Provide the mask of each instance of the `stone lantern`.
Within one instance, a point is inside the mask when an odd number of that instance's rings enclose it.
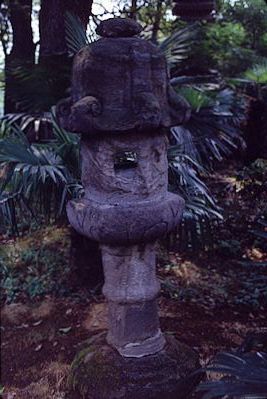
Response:
[[[72,367],[72,384],[85,398],[100,399],[122,398],[126,399],[186,398],[198,380],[187,377],[199,366],[197,355],[189,348],[170,337],[166,338],[160,330],[157,306],[157,298],[160,288],[155,272],[156,258],[156,241],[172,231],[179,224],[184,206],[184,200],[177,195],[168,192],[168,174],[166,129],[187,120],[190,114],[189,106],[175,94],[169,86],[166,62],[164,56],[156,46],[137,37],[142,27],[132,20],[124,19],[111,19],[101,23],[96,32],[103,38],[80,50],[74,61],[72,84],[72,97],[58,106],[57,113],[62,125],[71,131],[81,133],[82,180],[85,190],[84,199],[68,202],[67,211],[70,223],[79,233],[99,242],[101,248],[105,279],[103,291],[108,303],[109,315],[109,327],[107,336],[102,335],[95,338],[77,355]]]
[[[213,20],[214,16],[212,14],[216,7],[216,0],[173,0],[174,3],[176,3],[173,9],[173,14],[179,16],[186,21],[191,22],[203,19],[209,21]]]

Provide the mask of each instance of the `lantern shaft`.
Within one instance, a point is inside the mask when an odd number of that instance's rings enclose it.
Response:
[[[103,292],[108,301],[109,307],[109,332],[107,338],[108,342],[116,348],[122,356],[129,357],[140,357],[150,355],[158,352],[163,349],[165,342],[159,326],[159,322],[157,304],[157,297],[160,289],[160,285],[156,277],[155,265],[156,261],[156,251],[155,244],[142,244],[126,247],[121,247],[101,246],[105,278],[105,283]]]

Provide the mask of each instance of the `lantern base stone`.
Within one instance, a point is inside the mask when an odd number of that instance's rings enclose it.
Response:
[[[186,345],[181,343],[171,336],[165,336],[166,340],[166,344],[163,350],[154,355],[145,356],[141,358],[126,358],[121,356],[114,348],[107,344],[106,339],[106,334],[101,334],[85,342],[82,349],[77,355],[73,362],[72,366],[70,379],[71,389],[79,393],[85,399],[179,399],[183,399],[187,398],[198,384],[201,378],[200,373],[191,377],[191,373],[197,370],[200,366],[197,353]]]

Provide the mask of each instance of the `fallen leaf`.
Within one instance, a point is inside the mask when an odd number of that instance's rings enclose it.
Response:
[[[39,326],[43,321],[44,320],[40,320],[32,324],[34,326]]]
[[[40,344],[33,350],[36,352],[40,351],[42,348],[43,346],[44,345]]]
[[[71,327],[61,328],[60,327],[59,332],[65,334],[69,333],[71,331],[72,327],[70,326]]]
[[[29,324],[24,323],[16,327],[18,329],[28,328],[29,326]]]

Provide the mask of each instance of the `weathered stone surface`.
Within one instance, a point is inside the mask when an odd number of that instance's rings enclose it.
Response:
[[[91,200],[108,204],[123,204],[140,200],[146,200],[165,197],[168,187],[168,167],[167,152],[168,142],[166,137],[163,132],[154,131],[150,132],[119,134],[115,136],[106,135],[103,137],[90,138],[89,140],[83,140],[81,153],[82,159],[82,181],[85,188],[85,198]],[[123,162],[120,162],[121,157]]]
[[[157,297],[160,289],[160,285],[156,277],[155,269],[156,259],[156,247],[154,243],[140,244],[128,247],[124,246],[120,246],[116,247],[104,245],[101,246],[103,263],[105,275],[105,284],[103,288],[103,293],[108,300],[109,314],[109,330],[107,338],[108,342],[117,349],[122,356],[129,357],[140,357],[157,353],[163,349],[165,341],[160,330],[157,305]]]
[[[156,277],[155,241],[174,229],[181,219],[184,202],[179,196],[168,192],[168,171],[166,127],[177,125],[189,118],[190,112],[188,104],[180,99],[168,84],[168,73],[165,58],[158,48],[147,41],[132,36],[139,32],[139,26],[132,21],[114,19],[101,24],[98,31],[104,38],[82,49],[77,55],[74,62],[72,85],[72,97],[58,106],[58,113],[61,123],[70,130],[82,134],[82,182],[85,188],[85,194],[82,200],[72,201],[66,206],[70,223],[81,234],[100,242],[105,278],[103,292],[108,301],[109,323],[107,338],[99,338],[77,355],[72,367],[72,385],[86,399],[157,399],[186,398],[197,381],[186,377],[199,366],[197,355],[187,347],[163,335],[160,329],[157,306],[157,296],[161,287]]]
[[[139,34],[142,30],[142,26],[132,19],[122,18],[114,18],[106,20],[105,20],[100,23],[96,30],[97,34],[103,37],[130,37]]]
[[[139,359],[127,358],[120,356],[118,352],[105,343],[105,337],[103,334],[84,344],[84,348],[77,355],[72,365],[71,377],[70,380],[72,388],[81,393],[84,399],[186,399],[197,385],[200,379],[200,375],[189,376],[200,367],[197,354],[185,345],[179,342],[170,336],[166,337],[166,344],[163,350],[155,355],[146,356]]]
[[[94,240],[106,243],[118,245],[152,241],[172,231],[179,223],[184,206],[184,201],[178,196],[168,192],[168,176],[167,143],[166,137],[160,133],[147,133],[141,135],[129,134],[125,135],[120,134],[115,137],[106,136],[82,141],[82,179],[85,189],[85,199],[69,202],[67,209],[69,219],[73,227],[79,232]],[[131,160],[129,165],[123,165],[117,164],[116,158],[128,153]]]
[[[161,200],[139,201],[122,204],[123,205],[99,203],[92,200],[83,199],[78,201],[72,201],[68,203],[67,209],[69,221],[78,232],[85,235],[89,238],[108,244],[126,245],[133,244],[140,242],[147,242],[156,240],[159,237],[163,238],[166,234],[171,232],[175,228],[179,222],[184,208],[184,201],[178,196],[168,193],[165,198],[161,198]]]
[[[170,87],[168,80],[168,72],[165,57],[159,48],[148,41],[135,37],[127,37],[139,31],[139,25],[132,21],[115,18],[102,23],[99,28],[99,32],[105,37],[81,49],[75,58],[74,62],[72,82],[72,97],[60,103],[57,108],[57,115],[62,125],[71,131],[81,133],[86,136],[99,135],[105,132],[112,134],[131,131],[135,132],[172,126],[181,124],[190,114],[190,108],[187,102],[179,97]]]

